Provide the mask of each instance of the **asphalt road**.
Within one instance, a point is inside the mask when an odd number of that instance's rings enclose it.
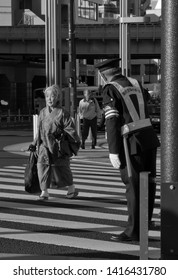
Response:
[[[79,198],[72,200],[65,199],[66,189],[54,189],[50,190],[50,197],[49,201],[42,203],[36,200],[37,196],[25,193],[24,188],[24,170],[28,154],[21,151],[19,143],[28,143],[23,145],[23,150],[32,139],[32,133],[29,131],[16,131],[4,133],[0,132],[0,202],[0,259],[35,259],[51,258],[60,259],[139,259],[139,245],[136,241],[130,244],[114,242],[110,241],[111,234],[116,234],[122,232],[127,222],[127,212],[125,194],[125,187],[121,181],[118,171],[114,170],[108,160],[108,152],[105,146],[105,141],[101,138],[99,141],[99,146],[94,150],[90,150],[90,143],[87,143],[86,149],[80,151],[78,156],[71,161],[71,167],[73,172],[75,185],[79,192]],[[149,231],[149,258],[158,258],[160,253],[160,234],[159,230]],[[160,189],[158,184],[157,196],[154,219],[159,221],[160,193]],[[18,148],[15,154],[13,149],[9,152],[3,150],[4,146],[10,146],[16,144]]]

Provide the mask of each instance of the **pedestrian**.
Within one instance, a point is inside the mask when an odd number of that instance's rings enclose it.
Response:
[[[92,143],[91,148],[94,149],[97,143],[97,119],[101,117],[101,111],[98,103],[96,98],[94,96],[93,98],[93,93],[86,89],[85,91],[84,89],[84,97],[79,103],[79,113],[80,119],[84,120],[83,121],[82,132],[82,143],[81,148],[84,149],[85,149],[85,142],[87,138],[89,133],[89,129],[91,128],[92,138]]]
[[[39,200],[48,200],[49,196],[48,190],[49,190],[52,179],[53,172],[57,183],[57,187],[64,187],[68,186],[68,191],[66,197],[70,199],[76,197],[79,193],[75,190],[75,186],[73,183],[73,177],[72,172],[70,168],[70,158],[72,154],[70,147],[70,139],[77,143],[81,142],[76,131],[75,126],[72,119],[67,111],[61,107],[60,103],[61,93],[60,89],[57,85],[53,85],[46,88],[44,92],[45,95],[46,107],[41,110],[38,119],[38,126],[37,135],[35,139],[29,147],[29,151],[33,151],[37,150],[38,159],[37,164],[38,175],[40,184],[41,191],[41,195],[39,196]]]
[[[150,172],[149,179],[149,187],[148,191],[149,195],[149,212],[148,214],[150,223],[151,221],[153,212],[156,187],[156,157],[157,149],[160,145],[159,140],[151,124],[147,109],[147,94],[139,82],[135,79],[123,76],[119,67],[119,59],[109,59],[95,65],[99,72],[105,83],[103,91],[103,104],[106,122],[106,129],[110,160],[113,167],[120,170],[122,180],[126,186],[126,193],[128,213],[128,220],[126,228],[121,234],[112,236],[110,240],[117,241],[130,241],[135,240],[139,241],[139,209],[140,205],[139,196],[139,172],[146,171]]]

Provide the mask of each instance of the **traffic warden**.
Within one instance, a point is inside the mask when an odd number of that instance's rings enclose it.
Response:
[[[120,170],[122,180],[126,186],[126,193],[128,213],[128,220],[126,228],[121,234],[112,236],[110,240],[119,241],[139,241],[139,172],[146,171],[150,172],[149,179],[149,207],[149,222],[151,222],[153,212],[156,187],[156,158],[157,148],[160,145],[159,140],[151,124],[147,109],[147,101],[148,93],[140,84],[137,80],[122,75],[119,66],[119,59],[109,59],[95,65],[99,72],[105,83],[103,91],[103,106],[105,114],[107,139],[108,143],[110,160],[113,167]]]

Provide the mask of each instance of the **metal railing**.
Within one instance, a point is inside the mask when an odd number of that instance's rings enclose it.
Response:
[[[31,115],[21,115],[16,114],[12,115],[0,115],[0,127],[19,126],[29,125],[29,126],[33,124],[33,116]]]

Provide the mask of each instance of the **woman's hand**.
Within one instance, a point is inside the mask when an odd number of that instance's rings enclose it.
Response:
[[[36,150],[36,146],[32,144],[30,144],[28,148],[28,151],[35,152]]]

